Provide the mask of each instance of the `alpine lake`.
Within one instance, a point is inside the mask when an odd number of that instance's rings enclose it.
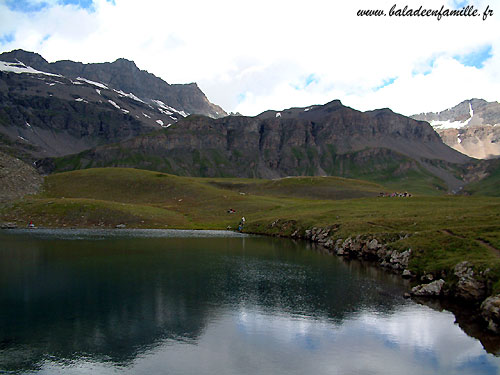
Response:
[[[466,333],[454,314],[439,305],[425,305],[402,297],[411,285],[400,277],[365,264],[327,255],[305,242],[219,231],[129,230],[66,230],[32,229],[0,231],[0,373],[13,374],[369,374],[500,374],[500,359],[497,341]]]

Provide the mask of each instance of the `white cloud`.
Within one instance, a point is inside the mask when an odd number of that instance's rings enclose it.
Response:
[[[488,5],[496,12],[484,22],[481,17],[437,19],[431,18],[357,17],[357,10],[379,8],[388,12],[394,0],[335,2],[322,0],[300,1],[267,1],[237,2],[225,0],[172,2],[117,0],[115,5],[105,0],[95,0],[94,13],[71,6],[54,5],[36,13],[25,14],[8,10],[4,2],[0,2],[0,36],[14,32],[15,40],[0,46],[3,51],[19,48],[36,51],[50,61],[69,59],[85,62],[101,62],[123,57],[134,60],[140,68],[149,71],[171,83],[197,82],[211,100],[229,110],[253,115],[270,108],[278,109],[324,103],[338,98],[348,105],[364,110],[387,106],[404,114],[443,109],[473,96],[497,101],[500,90],[500,67],[499,0],[467,2],[482,11]],[[480,69],[459,64],[453,57],[474,52],[478,47],[492,45],[490,60]],[[408,0],[407,5],[434,8],[442,6],[431,0]],[[317,81],[305,86],[305,78],[313,74]],[[394,79],[394,84],[375,90],[390,79]],[[453,6],[451,0],[444,6]]]

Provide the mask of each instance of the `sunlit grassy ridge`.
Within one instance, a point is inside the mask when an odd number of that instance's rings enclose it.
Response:
[[[21,226],[32,220],[37,226],[60,227],[113,227],[119,224],[140,228],[178,228],[215,229],[236,228],[242,216],[248,221],[244,231],[255,233],[289,235],[296,230],[302,231],[309,228],[335,226],[334,237],[339,238],[360,235],[373,235],[397,249],[413,248],[414,255],[411,265],[412,269],[420,273],[453,268],[459,261],[468,260],[483,268],[491,268],[500,275],[500,258],[497,251],[500,247],[500,198],[452,196],[414,196],[410,198],[377,198],[379,192],[389,191],[377,183],[333,177],[300,177],[270,180],[180,177],[156,172],[121,168],[104,168],[83,170],[51,175],[46,178],[43,191],[39,194],[2,208],[0,212],[2,221],[17,221]],[[270,225],[277,220],[285,225]],[[236,210],[235,214],[227,213],[230,208]]]

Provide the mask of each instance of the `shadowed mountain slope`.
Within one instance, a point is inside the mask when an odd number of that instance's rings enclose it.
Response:
[[[216,177],[250,177],[273,178],[288,176],[338,176],[360,178],[377,182],[406,181],[410,188],[424,180],[428,188],[442,190],[459,188],[463,183],[456,175],[461,166],[469,161],[468,157],[446,146],[429,125],[395,113],[387,109],[363,112],[344,106],[337,100],[324,105],[305,108],[295,108],[279,112],[267,111],[255,117],[231,116],[219,119],[212,119],[202,116],[189,116],[168,128],[122,142],[98,147],[80,154],[52,160],[45,160],[40,164],[48,171],[59,171],[92,167],[113,166],[142,168],[182,175]]]

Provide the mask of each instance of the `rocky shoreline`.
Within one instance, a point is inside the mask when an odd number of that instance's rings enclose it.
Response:
[[[326,227],[314,227],[307,229],[297,229],[289,235],[285,234],[296,224],[289,221],[283,222],[276,220],[268,227],[280,230],[278,235],[288,236],[294,239],[301,239],[315,243],[325,248],[328,253],[350,259],[356,259],[369,262],[387,270],[399,274],[404,278],[411,279],[412,283],[416,284],[405,297],[413,297],[417,298],[449,300],[472,307],[489,331],[500,335],[500,294],[492,295],[492,281],[489,275],[489,269],[479,270],[473,263],[465,261],[457,263],[451,272],[443,269],[439,272],[419,274],[411,271],[410,262],[413,252],[411,248],[401,251],[390,248],[386,243],[405,238],[409,234],[390,234],[382,235],[380,239],[375,235],[358,235],[354,237],[339,238],[334,235],[339,225],[334,225]]]

